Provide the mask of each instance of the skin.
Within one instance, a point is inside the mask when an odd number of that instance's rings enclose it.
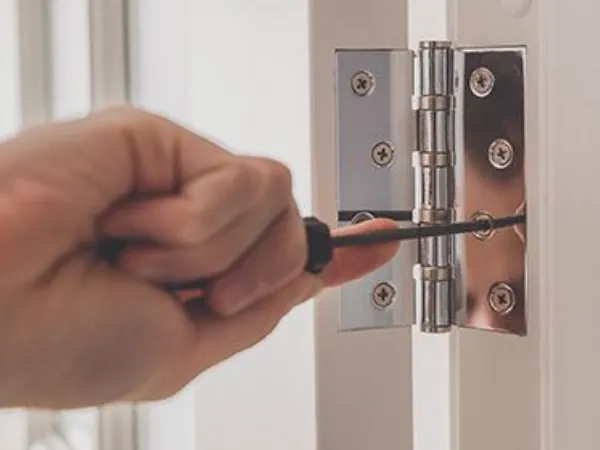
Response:
[[[326,287],[335,286],[365,275],[388,261],[398,249],[394,244],[336,251],[333,262],[320,277],[303,271],[306,255],[304,230],[292,192],[289,169],[272,160],[233,154],[160,117],[130,108],[117,108],[96,113],[79,120],[32,128],[0,146],[0,407],[76,408],[120,401],[149,401],[163,399],[176,393],[200,373],[264,339],[288,312]],[[191,278],[211,278],[208,295],[211,314],[191,316],[180,302],[160,288],[160,282],[187,280]],[[129,244],[114,265],[100,259],[92,245],[108,237],[125,239]],[[390,221],[376,220],[336,233],[348,233],[395,226]]]

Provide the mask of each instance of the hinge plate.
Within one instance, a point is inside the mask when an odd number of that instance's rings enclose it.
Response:
[[[347,224],[348,211],[405,211],[414,209],[414,178],[411,156],[416,147],[416,124],[411,102],[414,90],[414,54],[409,50],[370,50],[337,50],[336,55],[336,106],[338,185],[338,211],[344,213],[340,225]],[[524,145],[525,141],[524,86],[525,52],[521,47],[505,48],[462,48],[453,50],[454,84],[455,211],[457,220],[468,220],[479,212],[497,217],[515,214],[525,203]],[[454,238],[455,275],[453,302],[455,325],[522,335],[526,334],[525,305],[525,229],[496,230],[488,239],[468,235]],[[416,294],[412,271],[417,258],[417,246],[413,243],[403,243],[401,250],[391,263],[362,279],[341,288],[340,327],[341,331],[408,326],[415,323],[415,313],[421,305],[415,305]],[[395,301],[386,307],[376,300],[377,286],[384,293],[395,288]],[[386,166],[385,153],[377,151],[393,149],[393,161]]]
[[[456,199],[458,219],[468,220],[481,213],[499,217],[511,215],[524,210],[526,196],[525,187],[525,49],[521,47],[497,48],[462,48],[455,52],[456,94],[456,116],[457,168]],[[468,235],[456,238],[459,279],[457,285],[459,302],[456,320],[459,326],[525,335],[527,330],[525,273],[526,265],[525,227],[496,230],[490,237]]]
[[[412,168],[410,162],[411,150],[414,146],[414,126],[411,106],[412,86],[412,55],[411,51],[379,50],[357,51],[337,51],[336,59],[337,87],[336,85],[338,182],[337,205],[338,211],[412,210],[413,201]],[[342,331],[383,328],[413,325],[413,286],[411,270],[415,259],[415,244],[403,245],[391,263],[355,282],[345,285],[341,288],[340,327]],[[344,219],[339,225],[348,224]]]

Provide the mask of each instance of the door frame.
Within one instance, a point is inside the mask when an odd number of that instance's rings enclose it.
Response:
[[[420,345],[405,329],[341,334],[336,331],[339,294],[334,290],[321,295],[316,304],[318,450],[371,448],[376,449],[406,448],[431,449],[416,437],[439,432],[442,425],[450,430],[443,448],[459,450],[503,450],[510,448],[533,450],[593,449],[598,446],[596,415],[600,392],[596,387],[600,374],[600,359],[594,357],[600,333],[596,325],[600,304],[595,298],[595,255],[600,249],[600,238],[583,231],[600,217],[600,198],[590,192],[600,161],[600,153],[594,148],[597,117],[594,106],[600,103],[600,94],[585,80],[600,69],[600,61],[594,57],[594,32],[600,5],[593,0],[504,0],[447,0],[446,5],[446,34],[457,46],[526,45],[526,91],[527,262],[528,333],[525,338],[464,329],[454,330],[442,346]],[[405,2],[398,0],[373,0],[367,7],[355,0],[312,0],[311,9],[312,147],[316,214],[335,225],[335,160],[333,50],[342,47],[370,48],[407,47]],[[411,350],[415,367],[434,357],[446,358],[438,379],[448,383],[447,399],[433,398],[407,410]],[[419,407],[431,411],[435,408],[448,408],[447,423],[419,420]],[[415,445],[409,441],[415,422]],[[422,384],[415,393],[417,399],[422,391]]]

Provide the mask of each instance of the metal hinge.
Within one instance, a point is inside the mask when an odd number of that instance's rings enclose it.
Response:
[[[524,89],[525,49],[521,47],[483,48],[455,48],[448,42],[421,42],[417,50],[337,50],[336,55],[336,93],[338,169],[338,219],[341,225],[382,216],[415,226],[512,215],[525,208],[524,154],[525,150]],[[525,230],[520,228],[508,228],[473,235],[424,238],[412,244],[405,244],[391,263],[364,278],[341,288],[340,327],[343,331],[417,325],[426,333],[446,332],[456,325],[522,335],[526,333],[525,308]]]

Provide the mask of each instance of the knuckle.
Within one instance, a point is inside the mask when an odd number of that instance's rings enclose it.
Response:
[[[256,194],[259,186],[260,186],[260,180],[257,171],[247,164],[246,164],[241,160],[231,163],[229,170],[230,177],[236,189],[235,190],[237,194],[241,194],[245,196],[252,196]]]
[[[286,198],[290,196],[292,192],[292,174],[289,168],[283,164],[274,160],[269,160],[265,159],[266,173],[266,180],[268,188]]]

